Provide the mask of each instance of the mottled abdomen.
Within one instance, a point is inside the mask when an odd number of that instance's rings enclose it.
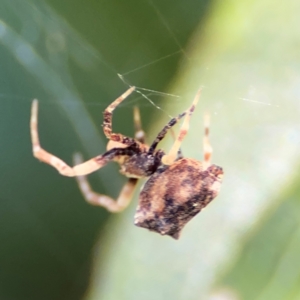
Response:
[[[139,202],[135,216],[135,225],[146,228],[164,235],[169,235],[178,240],[180,232],[187,222],[197,214],[213,199],[218,195],[222,179],[223,172],[222,168],[212,164],[207,170],[203,171],[203,167],[201,162],[194,159],[184,158],[169,166],[161,166],[148,180],[140,193]]]

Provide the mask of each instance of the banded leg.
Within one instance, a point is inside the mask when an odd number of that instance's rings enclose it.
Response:
[[[145,143],[145,133],[142,128],[140,114],[138,107],[134,107],[133,115],[134,119],[135,137],[135,139],[139,142],[143,144]],[[122,143],[111,140],[109,140],[107,146],[107,150],[110,150],[114,148],[124,148],[129,147],[125,144],[122,144]]]
[[[121,134],[116,133],[112,133],[112,115],[115,108],[125,99],[135,90],[135,87],[130,87],[128,90],[119,97],[105,109],[103,115],[104,115],[103,128],[104,133],[107,138],[112,141],[124,144],[128,146],[134,144],[135,140],[133,138],[127,137]]]
[[[210,118],[209,114],[206,113],[204,117],[204,131],[203,146],[204,156],[203,167],[205,171],[211,164],[211,158],[213,149],[209,141],[209,132]]]
[[[76,176],[89,174],[99,169],[117,156],[122,155],[126,149],[114,149],[103,154],[93,158],[85,162],[81,162],[81,163],[73,167],[71,167],[64,162],[64,161],[43,149],[40,144],[39,140],[38,129],[38,101],[34,100],[32,104],[30,123],[31,136],[32,144],[32,148],[34,157],[45,163],[50,165],[56,169],[57,169],[59,173],[65,176],[72,177]]]
[[[134,178],[130,178],[127,182],[123,187],[116,201],[108,196],[94,192],[91,187],[88,181],[86,176],[77,176],[76,179],[79,187],[83,196],[87,202],[93,205],[97,206],[101,206],[105,207],[108,211],[113,212],[120,212],[126,208],[129,204],[132,198],[138,179]],[[75,154],[73,159],[75,164],[78,164],[82,163],[82,156],[79,154]]]
[[[201,88],[197,93],[190,108],[184,113],[185,117],[179,133],[178,136],[169,152],[169,153],[163,156],[162,159],[163,164],[168,165],[170,165],[175,161],[182,142],[187,133],[189,128],[189,124],[191,116],[199,100],[201,93]]]
[[[159,133],[151,145],[148,152],[150,154],[152,154],[155,150],[158,144],[165,136],[170,128],[176,124],[180,119],[186,115],[186,112],[180,114],[176,117],[172,118],[168,123]]]

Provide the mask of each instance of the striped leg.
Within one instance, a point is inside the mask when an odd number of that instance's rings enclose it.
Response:
[[[134,119],[135,135],[135,139],[139,142],[143,144],[144,144],[145,140],[145,133],[142,128],[140,114],[138,107],[134,107]],[[123,143],[110,140],[109,139],[107,146],[107,150],[110,150],[114,148],[125,148],[129,146]]]
[[[188,131],[189,127],[189,124],[191,116],[199,100],[201,92],[201,88],[197,93],[190,108],[184,113],[185,117],[178,136],[168,154],[164,155],[162,159],[163,164],[168,165],[170,165],[176,160],[178,151],[179,151],[181,144]]]
[[[109,140],[127,145],[131,145],[135,143],[135,141],[133,138],[127,137],[121,134],[115,133],[112,132],[112,115],[115,108],[132,93],[135,89],[135,87],[131,87],[123,94],[119,97],[106,108],[103,114],[104,115],[103,128],[104,133]]]
[[[153,154],[158,144],[165,136],[170,129],[171,128],[183,117],[187,114],[186,113],[185,111],[184,113],[180,114],[176,117],[171,119],[168,123],[159,133],[151,145],[148,152],[149,154]]]

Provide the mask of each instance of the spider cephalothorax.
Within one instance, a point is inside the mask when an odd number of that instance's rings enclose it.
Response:
[[[112,212],[122,211],[129,203],[139,178],[150,177],[140,192],[139,202],[135,216],[135,224],[164,235],[170,235],[177,240],[182,229],[189,220],[197,214],[219,193],[223,172],[221,168],[210,163],[212,150],[208,138],[208,118],[206,116],[204,144],[204,162],[189,158],[183,158],[180,148],[182,142],[188,130],[190,118],[200,97],[200,90],[189,109],[170,120],[168,124],[161,130],[151,145],[147,145],[144,140],[145,136],[141,126],[139,111],[136,107],[134,111],[134,119],[136,131],[135,139],[118,134],[112,132],[112,114],[114,109],[128,96],[135,90],[133,86],[106,108],[104,112],[104,120],[103,125],[104,133],[109,140],[106,152],[83,163],[81,155],[77,153],[74,157],[75,167],[70,167],[62,160],[41,148],[38,135],[37,124],[38,102],[34,100],[32,107],[30,126],[34,157],[54,167],[64,176],[76,177],[83,196],[90,204],[103,206]],[[109,161],[115,161],[120,164],[120,172],[129,178],[116,201],[108,196],[96,193],[91,188],[85,176],[106,165]],[[158,144],[172,127],[183,117],[185,117],[179,133],[169,153],[156,149]]]

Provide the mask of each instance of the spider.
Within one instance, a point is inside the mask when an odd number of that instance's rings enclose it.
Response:
[[[170,120],[158,134],[150,146],[145,143],[145,135],[141,125],[140,114],[138,108],[134,107],[135,138],[128,137],[121,134],[112,132],[112,115],[115,108],[134,91],[136,87],[130,87],[127,91],[110,104],[104,111],[104,117],[103,128],[105,136],[109,139],[105,153],[84,162],[80,154],[74,154],[74,160],[75,166],[71,167],[57,157],[42,148],[39,141],[38,128],[38,101],[34,100],[32,104],[30,124],[33,155],[41,161],[54,167],[62,175],[76,178],[80,189],[86,201],[93,205],[104,206],[109,212],[119,212],[128,206],[139,178],[149,177],[141,190],[134,220],[135,225],[178,239],[181,231],[188,221],[197,214],[218,195],[222,180],[223,172],[222,168],[211,164],[212,147],[209,142],[209,116],[205,115],[204,158],[203,162],[190,158],[183,157],[180,148],[182,142],[188,131],[190,118],[200,97],[201,90],[198,91],[191,105],[187,110]],[[110,161],[114,161],[120,164],[120,172],[129,179],[122,189],[116,201],[108,196],[96,193],[91,188],[85,176],[103,167]],[[158,144],[172,127],[184,116],[184,119],[178,135],[168,153],[156,149]]]

